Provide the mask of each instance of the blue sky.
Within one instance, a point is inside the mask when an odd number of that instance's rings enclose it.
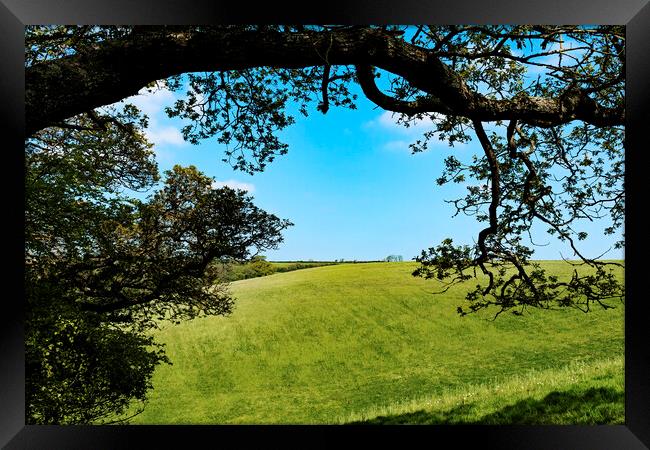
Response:
[[[420,137],[430,124],[424,122],[408,129],[396,124],[397,117],[379,108],[359,94],[358,110],[347,110],[333,107],[325,116],[314,109],[308,118],[296,114],[296,123],[279,134],[289,146],[289,153],[269,164],[264,172],[251,175],[234,170],[223,161],[224,147],[212,139],[193,145],[183,141],[180,131],[183,121],[168,118],[162,109],[184,94],[162,90],[152,94],[142,94],[126,99],[141,108],[151,118],[147,136],[155,145],[156,157],[161,171],[171,168],[174,164],[193,165],[217,180],[216,184],[245,189],[254,196],[256,205],[295,224],[284,232],[284,241],[278,249],[263,252],[269,260],[378,260],[391,254],[402,255],[405,261],[411,259],[430,246],[436,245],[449,236],[458,244],[473,244],[478,233],[485,225],[465,216],[452,217],[455,209],[444,201],[464,196],[465,187],[457,184],[437,185],[435,179],[441,175],[444,158],[453,153],[462,161],[468,161],[473,154],[483,154],[477,142],[451,147],[440,140],[425,153],[411,154],[407,145]],[[623,258],[623,250],[613,249],[613,244],[620,236],[603,236],[595,224],[585,224],[590,237],[580,243],[585,255],[595,257],[612,248],[606,258]],[[544,232],[545,227],[538,227],[535,243],[546,245],[536,248],[535,259],[558,259],[573,256],[570,249]]]

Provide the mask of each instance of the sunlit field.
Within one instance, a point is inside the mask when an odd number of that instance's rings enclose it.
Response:
[[[164,343],[173,365],[162,365],[156,370],[145,411],[130,422],[136,424],[240,424],[439,423],[622,423],[624,419],[623,355],[624,351],[624,304],[615,301],[613,310],[594,309],[586,314],[577,310],[526,310],[522,317],[504,313],[494,320],[495,310],[459,317],[455,308],[465,303],[464,294],[475,285],[475,280],[436,296],[440,283],[410,276],[416,262],[343,264],[316,267],[234,282],[230,288],[238,300],[232,316],[197,319],[180,325],[167,325],[155,336]],[[572,268],[563,262],[547,261],[542,265],[557,275],[569,277]]]

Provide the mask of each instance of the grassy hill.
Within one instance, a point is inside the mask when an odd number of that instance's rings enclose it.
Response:
[[[506,313],[492,322],[494,312],[461,317],[455,312],[469,286],[457,287],[442,295],[431,295],[439,287],[438,282],[411,277],[415,262],[331,265],[233,282],[232,289],[239,301],[232,316],[199,319],[176,326],[169,325],[157,333],[157,340],[165,343],[173,366],[160,366],[154,377],[154,387],[145,411],[131,422],[137,424],[293,423],[449,423],[481,421],[487,423],[621,423],[623,419],[623,399],[624,305],[608,311],[596,309],[588,315],[576,310],[530,311],[520,318]],[[545,266],[559,275],[570,275],[563,262],[545,262]]]

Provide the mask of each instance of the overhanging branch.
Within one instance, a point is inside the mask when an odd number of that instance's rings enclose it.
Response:
[[[362,89],[367,98],[377,105],[386,110],[409,115],[420,113],[433,112],[439,112],[449,114],[454,113],[438,99],[432,96],[422,97],[412,101],[403,101],[382,93],[376,85],[373,70],[370,65],[355,65],[357,78]]]
[[[430,50],[408,43],[395,34],[372,28],[355,28],[325,31],[282,32],[263,29],[255,31],[216,27],[199,31],[184,32],[176,30],[167,32],[163,29],[140,30],[136,38],[108,41],[77,54],[31,66],[26,69],[26,129],[27,135],[76,115],[136,94],[141,88],[154,81],[189,72],[239,70],[263,66],[283,68],[301,68],[323,65],[322,54],[327,51],[329,65],[355,65],[361,76],[362,86],[371,100],[401,110],[423,110],[426,106],[395,103],[380,93],[367,77],[368,66],[374,66],[402,77],[415,87],[430,95],[425,102],[432,112],[459,115],[483,121],[518,119],[522,123],[547,127],[578,120],[600,126],[624,124],[624,107],[605,108],[582,91],[572,91],[558,98],[522,96],[503,100],[490,99],[468,88],[463,79]]]

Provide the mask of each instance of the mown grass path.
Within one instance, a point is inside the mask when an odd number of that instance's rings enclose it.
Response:
[[[624,304],[608,311],[596,309],[588,315],[576,310],[546,311],[531,310],[519,317],[504,313],[492,322],[493,312],[460,317],[456,312],[470,286],[454,288],[442,295],[432,295],[439,287],[438,282],[411,277],[415,262],[332,265],[234,282],[231,287],[238,300],[232,316],[199,319],[176,326],[169,325],[157,333],[157,340],[165,343],[173,366],[159,366],[146,410],[131,423],[168,424],[265,423],[336,423],[368,419],[385,414],[402,415],[420,411],[437,398],[463,397],[462,392],[478,392],[504,383],[512,388],[501,399],[458,420],[476,420],[526,399],[525,389],[516,390],[512,380],[525,379],[529,386],[539,386],[530,394],[538,400],[565,387],[575,401],[576,392],[594,392],[616,404],[617,420],[609,412],[603,416],[609,422],[621,421],[624,341]],[[570,276],[569,269],[563,262],[544,262],[545,267],[559,275]],[[579,380],[571,378],[572,367],[587,367]],[[442,420],[430,415],[412,422],[430,423]],[[521,408],[511,414],[521,414]]]

